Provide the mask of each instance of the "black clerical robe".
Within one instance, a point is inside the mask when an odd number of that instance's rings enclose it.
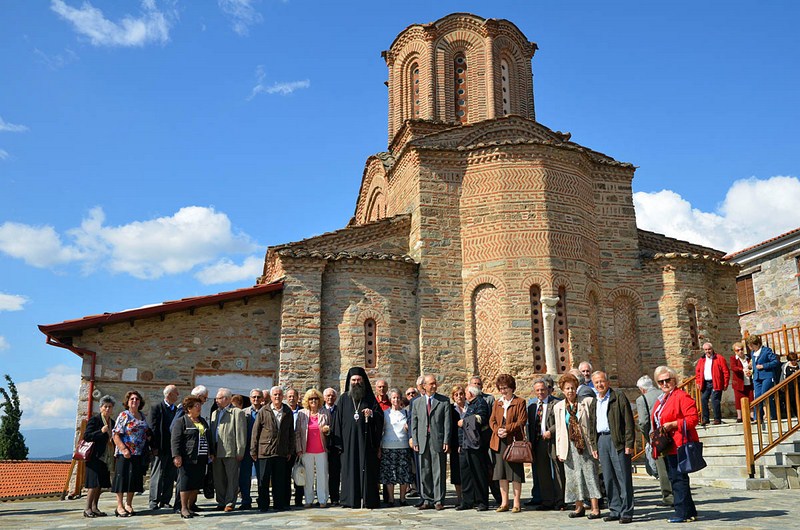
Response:
[[[362,491],[366,508],[376,508],[380,507],[379,486],[379,467],[378,452],[382,439],[384,415],[376,400],[368,396],[363,399],[360,405],[354,401],[346,391],[337,400],[334,422],[333,444],[341,450],[341,489],[340,502],[344,507],[361,508]],[[366,423],[363,408],[371,408],[372,416]],[[355,419],[356,406],[358,406],[359,419]],[[362,480],[365,484],[362,490]]]

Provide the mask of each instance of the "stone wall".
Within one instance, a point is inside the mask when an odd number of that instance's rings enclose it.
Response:
[[[797,257],[800,253],[800,243],[781,251],[780,254],[770,254],[759,260],[748,264],[746,269],[742,273],[752,270],[757,271],[752,273],[756,307],[755,311],[744,314],[739,319],[742,332],[758,333],[778,329],[783,325],[792,326],[800,324],[800,280],[798,276]]]
[[[419,348],[417,328],[416,301],[417,281],[416,264],[383,260],[341,260],[328,263],[323,274],[322,283],[321,374],[320,388],[331,386],[337,389],[344,387],[344,377],[351,366],[365,366],[365,321],[372,318],[376,324],[376,367],[366,369],[372,382],[378,377],[385,378],[393,385],[404,389],[413,385],[419,370]]]
[[[75,346],[96,352],[95,389],[96,396],[111,395],[120,403],[127,390],[137,390],[145,397],[146,407],[163,399],[162,389],[169,384],[177,384],[182,398],[188,395],[198,375],[223,373],[242,374],[275,379],[278,368],[281,294],[254,296],[245,301],[230,301],[221,306],[217,305],[197,308],[193,310],[164,314],[163,318],[153,317],[86,330],[74,339]],[[91,357],[84,356],[78,407],[78,420],[86,417],[88,401],[88,382],[91,371]],[[99,411],[98,400],[94,398],[94,412]],[[121,403],[115,409],[121,411]]]

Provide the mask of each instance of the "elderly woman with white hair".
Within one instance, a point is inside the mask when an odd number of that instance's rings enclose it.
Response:
[[[669,524],[696,521],[697,511],[690,491],[689,475],[678,470],[677,448],[689,441],[699,441],[696,426],[699,421],[695,400],[681,389],[677,388],[678,383],[677,374],[673,369],[666,366],[658,366],[654,372],[654,379],[664,393],[658,399],[651,413],[653,429],[663,428],[670,434],[673,443],[664,453],[667,469],[673,492],[675,515],[668,519]]]
[[[302,400],[302,408],[298,413],[295,427],[296,449],[298,457],[302,459],[302,464],[305,469],[306,477],[304,507],[310,507],[314,497],[314,484],[316,484],[316,496],[321,508],[327,507],[328,495],[328,468],[326,448],[327,444],[327,438],[330,432],[331,417],[326,408],[322,406],[323,396],[319,390],[312,388],[307,391]]]
[[[661,390],[655,387],[653,380],[648,375],[644,375],[637,380],[637,387],[642,394],[636,400],[636,404],[638,415],[638,424],[640,431],[646,440],[649,440],[650,433],[652,429],[651,413],[655,406],[658,399],[662,394]],[[660,504],[664,506],[672,506],[673,502],[672,488],[669,479],[665,460],[662,454],[655,460],[657,477],[659,480],[662,498]]]

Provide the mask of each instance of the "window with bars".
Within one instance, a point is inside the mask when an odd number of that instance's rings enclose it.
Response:
[[[737,290],[738,308],[739,314],[755,311],[756,309],[753,284],[753,274],[748,275],[737,278],[736,283]]]
[[[457,53],[454,58],[454,108],[456,121],[463,124],[467,123],[467,62],[464,53]]]
[[[370,318],[365,320],[364,327],[365,360],[365,368],[375,368],[377,363],[377,347],[376,349],[377,341],[377,329],[375,319]]]
[[[501,82],[503,115],[507,115],[511,113],[510,96],[509,66],[507,61],[504,58],[501,62]]]
[[[691,350],[698,350],[700,349],[697,319],[697,314],[696,307],[692,304],[687,304],[687,310],[689,318],[689,327],[691,343]]]
[[[420,71],[417,63],[413,63],[410,68],[411,82],[411,94],[410,117],[415,119],[420,117]]]
[[[566,287],[560,286],[558,290],[559,301],[557,302],[556,309],[555,337],[558,356],[559,373],[567,372],[567,368],[570,364],[569,359],[569,351],[568,328],[566,300]]]
[[[543,320],[541,298],[541,288],[537,285],[531,285],[530,290],[531,323],[532,345],[534,361],[534,369],[535,373],[546,373],[546,365],[544,353],[543,326]]]

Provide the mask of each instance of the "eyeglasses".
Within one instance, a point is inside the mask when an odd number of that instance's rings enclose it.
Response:
[[[317,397],[312,397],[308,398],[309,403],[311,401],[319,401],[319,398]]]
[[[417,392],[415,391],[409,391],[411,392],[406,392],[407,397],[408,396],[412,396],[417,394]]]
[[[672,381],[672,378],[669,378],[667,379],[658,380],[657,382],[658,384],[663,386]]]
[[[251,400],[259,400],[263,399],[263,396],[259,395],[255,395],[250,397]]]
[[[743,351],[743,348],[734,348],[734,351],[739,352],[739,351]]]

